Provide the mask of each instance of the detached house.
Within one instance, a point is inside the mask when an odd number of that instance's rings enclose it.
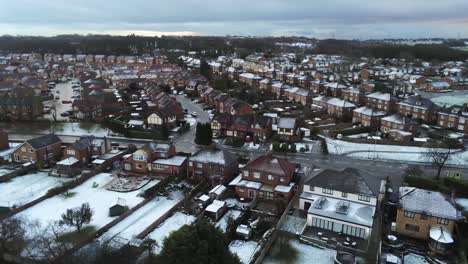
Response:
[[[77,160],[83,165],[88,164],[93,156],[98,156],[102,155],[106,152],[106,148],[104,140],[98,140],[91,137],[82,137],[81,139],[68,146],[63,149],[63,158],[65,159],[73,157]]]
[[[369,108],[364,106],[353,110],[353,117],[352,122],[355,123],[359,123],[363,126],[374,126],[379,127],[381,118],[385,116],[387,114],[383,111],[380,111]]]
[[[17,148],[11,155],[14,162],[20,162],[22,163],[31,162],[43,165],[52,163],[59,159],[61,152],[61,146],[62,142],[57,136],[53,134],[49,134],[32,139],[25,142],[19,146]]]
[[[260,156],[248,162],[242,169],[241,175],[237,176],[229,185],[234,186],[238,197],[244,199],[253,199],[274,200],[281,199],[288,201],[292,198],[294,191],[295,184],[293,181],[294,173],[299,164],[292,163],[285,159],[273,157],[270,153],[266,155]]]
[[[350,88],[342,91],[342,98],[347,101],[351,102],[357,105],[363,105],[366,101],[366,99],[365,90],[353,87]]]
[[[300,140],[300,133],[299,131],[297,122],[295,118],[282,117],[278,120],[277,129],[277,133],[280,138],[282,141],[291,142],[296,142]]]
[[[226,184],[234,178],[238,171],[238,161],[234,154],[224,149],[211,149],[203,149],[192,155],[189,159],[187,171],[187,177],[191,180],[196,181],[200,181],[205,178],[210,184],[213,187],[220,184]]]
[[[184,172],[187,158],[188,157],[176,155],[175,145],[172,143],[165,143],[151,142],[131,154],[124,156],[123,167],[124,172],[131,175],[143,175],[166,176],[175,176]]]
[[[316,233],[322,230],[359,238],[367,240],[372,231],[378,198],[376,194],[363,177],[364,172],[351,168],[347,168],[341,171],[326,169],[310,179],[305,181],[302,194],[301,193],[299,208],[307,213],[307,226],[305,232],[309,232]]]
[[[399,198],[396,223],[396,232],[402,235],[418,239],[427,241],[431,249],[437,252],[444,253],[453,248],[454,242],[454,237],[455,222],[462,218],[455,207],[454,203],[445,195],[439,192],[432,191],[410,187],[399,187]]]

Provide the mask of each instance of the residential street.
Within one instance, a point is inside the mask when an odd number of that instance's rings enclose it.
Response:
[[[50,106],[52,109],[51,113],[44,115],[45,119],[54,120],[53,116],[54,108],[56,109],[56,120],[61,121],[66,121],[70,118],[66,117],[62,117],[61,114],[67,111],[72,110],[72,104],[63,104],[62,101],[72,101],[71,97],[73,96],[73,92],[72,85],[71,81],[66,82],[58,83],[52,91],[54,96],[53,100],[45,102],[44,105],[46,106]],[[58,95],[59,99],[55,99]]]

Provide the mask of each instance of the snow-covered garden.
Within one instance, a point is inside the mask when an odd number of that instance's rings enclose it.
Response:
[[[7,182],[0,183],[0,206],[10,207],[17,206],[21,206],[41,197],[46,194],[49,189],[60,186],[69,179],[53,177],[48,175],[48,172],[39,172],[17,177]],[[1,170],[0,175],[2,175]]]
[[[161,251],[164,239],[169,236],[171,232],[179,230],[183,225],[189,225],[195,221],[196,219],[194,216],[185,214],[180,212],[176,212],[176,213],[167,219],[152,232],[147,236],[155,241],[159,244],[155,248],[155,252],[157,255]]]
[[[249,241],[235,240],[230,243],[229,248],[230,251],[238,256],[243,264],[249,264],[258,249],[258,243],[254,241]]]

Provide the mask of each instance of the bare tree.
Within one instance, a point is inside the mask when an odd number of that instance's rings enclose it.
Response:
[[[67,211],[60,217],[62,218],[59,222],[59,224],[64,225],[72,226],[76,228],[78,232],[81,232],[82,226],[85,224],[89,224],[92,219],[93,213],[94,213],[92,209],[90,207],[89,203],[83,203],[80,207],[71,209],[67,209]]]
[[[9,254],[16,255],[20,249],[22,244],[24,243],[26,231],[24,221],[20,218],[9,218],[0,222],[0,256],[4,254]]]
[[[64,241],[60,238],[65,232],[65,228],[57,222],[54,222],[43,228],[38,224],[34,225],[31,229],[31,234],[34,234],[29,240],[27,245],[25,251],[28,257],[38,263],[51,263],[57,258],[63,255],[71,246],[71,244]]]
[[[426,152],[424,154],[429,162],[431,162],[433,166],[437,167],[437,173],[436,178],[440,180],[440,175],[443,168],[453,152],[454,146],[454,142],[448,139],[443,139],[442,141],[435,143],[429,145],[429,150]]]

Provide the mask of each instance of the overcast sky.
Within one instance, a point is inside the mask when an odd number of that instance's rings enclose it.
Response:
[[[141,35],[245,35],[268,36],[296,35],[320,38],[412,38],[435,37],[468,37],[468,0],[320,0],[163,0],[25,0],[0,0],[0,34],[21,35],[50,35],[74,33],[84,34],[91,33],[127,35],[133,33]]]

